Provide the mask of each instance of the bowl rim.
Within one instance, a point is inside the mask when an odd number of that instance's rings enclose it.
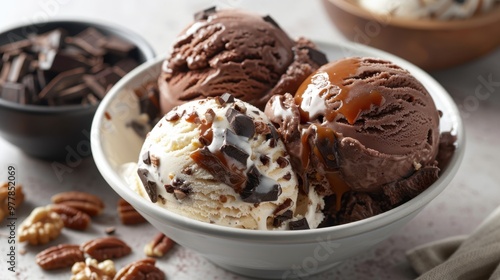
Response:
[[[419,19],[413,20],[374,13],[362,8],[354,3],[353,0],[324,0],[346,12],[369,21],[374,20],[385,23],[389,26],[395,26],[404,28],[428,31],[458,30],[481,27],[489,24],[500,23],[500,4],[495,4],[491,11],[471,17],[467,19],[447,20]]]
[[[16,24],[0,29],[0,37],[5,34],[14,30],[25,28],[32,26],[40,26],[42,27],[47,24],[61,25],[62,28],[64,24],[78,24],[83,26],[94,27],[99,29],[112,31],[122,38],[134,44],[146,60],[142,63],[154,59],[156,56],[155,52],[150,43],[140,35],[124,26],[101,20],[71,19],[66,18],[54,18],[44,21],[36,21],[25,24]],[[101,101],[95,104],[83,105],[76,104],[55,106],[25,104],[21,104],[0,98],[0,107],[8,108],[9,109],[26,113],[35,113],[52,114],[56,115],[71,112],[89,111],[96,110]],[[120,34],[126,34],[130,37],[124,37]]]
[[[419,211],[445,189],[456,173],[464,155],[465,138],[463,123],[457,107],[452,98],[442,86],[426,72],[405,60],[383,51],[364,45],[346,42],[335,42],[335,43],[315,41],[319,47],[326,45],[334,46],[343,49],[350,49],[372,54],[393,61],[413,74],[426,77],[429,83],[426,87],[431,87],[440,91],[446,105],[451,112],[456,126],[452,130],[457,137],[456,150],[446,169],[437,180],[428,188],[418,195],[419,199],[414,199],[383,213],[362,220],[341,225],[316,229],[292,231],[267,231],[232,228],[208,223],[185,217],[169,211],[142,198],[124,184],[120,176],[113,169],[110,162],[105,156],[100,139],[100,128],[104,120],[105,111],[118,94],[130,80],[154,67],[160,66],[165,57],[160,57],[144,63],[129,73],[116,84],[102,101],[94,117],[91,130],[91,147],[94,160],[97,167],[103,177],[112,188],[122,197],[133,204],[135,208],[158,221],[168,224],[173,227],[222,238],[238,240],[257,240],[263,243],[287,243],[291,242],[314,243],[325,239],[325,235],[330,240],[355,236],[393,223]]]

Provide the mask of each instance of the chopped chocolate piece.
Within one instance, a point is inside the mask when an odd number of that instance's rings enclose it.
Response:
[[[87,86],[86,84],[82,83],[77,85],[61,90],[57,96],[55,97],[59,100],[69,100],[80,99],[90,93],[90,91]]]
[[[183,169],[182,169],[181,173],[187,175],[191,175],[193,174],[193,170],[191,166],[187,166]]]
[[[82,77],[85,72],[85,68],[76,68],[71,70],[63,72],[59,74],[48,83],[42,90],[39,94],[39,99],[48,99],[53,97],[58,94],[59,90],[73,86],[80,82]]]
[[[227,156],[235,160],[240,163],[244,166],[246,166],[247,160],[249,156],[249,154],[242,150],[238,147],[230,144],[223,144],[221,147],[221,152]]]
[[[2,68],[0,72],[0,84],[6,81],[7,81],[10,72],[11,66],[12,68],[12,63],[8,60],[7,60],[3,62]]]
[[[210,15],[215,13],[216,11],[216,7],[214,6],[215,7],[211,7],[199,12],[198,12],[194,14],[194,20],[196,21],[207,20]]]
[[[15,42],[12,42],[8,44],[2,45],[0,45],[0,53],[4,53],[13,52],[20,50],[26,49],[32,46],[32,44],[31,40],[27,39],[23,39]]]
[[[244,175],[233,171],[228,168],[217,156],[211,153],[207,146],[197,150],[191,154],[191,158],[200,166],[206,170],[217,180],[226,184],[234,189],[238,193],[242,190],[246,179]]]
[[[249,138],[253,137],[255,133],[255,126],[253,120],[248,116],[243,114],[239,114],[235,116],[234,117],[233,121],[230,122],[230,126],[237,135]]]
[[[291,210],[286,210],[284,213],[275,217],[274,217],[273,221],[273,225],[274,227],[278,227],[281,226],[284,221],[290,220],[293,216],[293,211]]]
[[[240,112],[232,108],[228,108],[228,110],[226,112],[225,116],[228,122],[233,122],[236,115],[241,114]]]
[[[280,168],[284,168],[289,165],[289,161],[284,157],[281,156],[277,158],[277,162]]]
[[[145,164],[150,165],[151,163],[150,155],[149,151],[147,151],[143,153],[141,157],[142,157],[142,160]]]
[[[23,84],[17,83],[8,82],[1,85],[0,86],[0,97],[5,100],[7,100],[13,102],[24,104],[26,103],[25,88]]]
[[[277,24],[277,23],[271,16],[267,15],[261,18],[263,19],[263,20],[271,24],[280,29],[282,28]]]
[[[243,201],[251,203],[257,203],[265,201],[275,201],[281,193],[281,187],[277,182],[272,179],[261,174],[254,164],[247,173],[247,177],[246,186],[240,194]]]
[[[35,82],[35,78],[33,74],[26,74],[22,79],[22,83],[25,87],[27,100],[27,103],[34,103],[38,101],[38,94],[37,88]]]
[[[123,76],[138,66],[138,64],[136,60],[131,58],[125,58],[120,60],[113,66],[120,70]]]
[[[296,221],[293,221],[289,222],[289,229],[292,230],[301,230],[310,229],[309,224],[308,226],[308,221],[304,218]]]
[[[92,55],[97,56],[101,56],[105,54],[105,50],[101,47],[106,43],[107,40],[105,36],[95,28],[89,27],[73,37],[69,37],[65,39],[66,43],[75,45],[81,48]]]
[[[150,159],[152,166],[157,167],[160,165],[160,158],[155,155],[151,154],[150,155]]]
[[[25,53],[21,53],[21,54],[15,57],[12,62],[7,80],[7,81],[12,82],[16,82],[14,83],[20,82],[21,79],[26,73],[31,60],[29,56]]]
[[[242,103],[241,102],[237,102],[236,104],[235,102],[234,109],[235,109],[240,112],[240,113],[245,114],[247,110],[246,106]]]
[[[325,64],[329,61],[328,60],[325,54],[322,52],[314,48],[312,48],[308,46],[307,46],[304,48],[308,50],[308,55],[311,60],[320,66]]]
[[[43,52],[52,49],[60,49],[62,39],[65,35],[66,31],[60,28],[53,30],[43,34],[36,35],[30,36],[33,42],[31,49],[32,52]]]
[[[87,102],[92,105],[96,105],[100,102],[99,101],[94,95],[90,94],[89,93],[86,97]],[[136,128],[135,124],[132,124],[133,129],[135,126]]]
[[[215,118],[215,113],[212,108],[211,110],[210,107],[205,113],[205,119],[207,124],[213,123],[213,122]]]
[[[261,155],[259,158],[263,165],[268,165],[270,161],[270,158],[269,157],[265,155]]]
[[[128,55],[135,47],[134,45],[127,41],[122,39],[115,36],[110,36],[103,45],[103,48],[109,52],[124,57]]]
[[[174,189],[173,193],[174,197],[178,200],[183,200],[186,196],[187,198],[187,193],[186,193],[183,191],[178,189]]]
[[[289,181],[290,180],[292,176],[290,172],[286,172],[288,173],[284,175],[283,178],[285,180]]]
[[[293,201],[289,198],[287,198],[284,202],[277,207],[276,208],[273,212],[273,215],[278,216],[278,215],[282,215],[285,211],[289,210],[289,208],[293,206]]]
[[[326,167],[330,170],[336,170],[339,168],[339,164],[337,160],[339,158],[337,154],[338,149],[337,148],[337,140],[335,135],[333,131],[331,131],[330,137],[326,136],[322,137],[318,137],[316,133],[314,137],[316,139],[314,142],[320,154]]]
[[[216,99],[218,103],[222,106],[229,103],[234,103],[234,98],[231,94],[227,93],[225,93],[222,95],[217,97]]]
[[[36,79],[40,88],[42,89],[47,85],[48,81],[46,74],[46,71],[39,69],[37,69],[36,72]]]
[[[156,203],[158,198],[157,187],[157,186],[153,179],[150,178],[149,172],[147,169],[143,168],[139,168],[137,172],[142,183],[150,199],[153,203]]]
[[[55,72],[62,72],[71,70],[75,68],[84,67],[86,68],[90,66],[89,62],[85,57],[69,55],[59,51],[51,49],[44,52],[39,52],[39,65],[40,69],[45,70],[49,70]]]
[[[106,89],[97,81],[94,75],[84,75],[83,78],[83,80],[87,86],[91,89],[93,93],[101,99],[103,99],[106,93]]]
[[[176,113],[178,112],[172,111],[168,112],[165,118],[168,121],[176,121],[180,119],[180,116]]]

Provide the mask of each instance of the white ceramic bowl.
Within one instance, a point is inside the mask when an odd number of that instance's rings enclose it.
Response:
[[[100,172],[112,188],[139,211],[151,224],[181,245],[196,251],[214,263],[233,272],[249,276],[266,278],[295,279],[324,271],[351,257],[366,251],[387,238],[409,221],[447,186],[459,167],[464,151],[464,131],[457,107],[444,89],[430,76],[415,66],[395,56],[365,46],[341,44],[336,45],[319,43],[319,47],[333,60],[348,56],[365,56],[378,57],[390,60],[407,69],[421,81],[432,95],[438,108],[443,112],[442,131],[453,131],[457,136],[457,149],[449,165],[436,182],[417,197],[398,207],[382,214],[360,221],[333,227],[301,231],[258,231],[230,228],[193,220],[167,211],[147,201],[132,191],[120,176],[120,165],[129,162],[136,162],[143,140],[125,125],[139,114],[139,105],[132,90],[148,80],[156,80],[161,66],[162,58],[147,62],[130,73],[115,85],[110,91],[97,110],[91,130],[91,144],[94,158]]]

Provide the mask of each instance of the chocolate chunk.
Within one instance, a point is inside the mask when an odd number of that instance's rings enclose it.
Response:
[[[120,72],[121,70],[122,76],[123,76],[134,69],[138,66],[138,64],[136,60],[131,58],[125,58],[120,60],[113,66],[119,69]]]
[[[23,51],[23,50],[31,47],[32,45],[32,41],[29,39],[22,39],[8,44],[2,45],[0,47],[0,53],[4,53],[13,52],[20,50]]]
[[[101,99],[104,98],[104,97],[106,93],[106,89],[96,80],[95,76],[91,75],[84,75],[83,78],[83,80],[87,86],[91,89],[93,93]]]
[[[229,169],[217,156],[211,153],[207,146],[197,150],[190,155],[193,160],[200,166],[206,170],[217,180],[226,184],[234,189],[237,193],[241,192],[246,179],[244,175]]]
[[[79,47],[92,55],[97,56],[101,56],[105,54],[105,50],[101,47],[107,42],[106,36],[94,28],[90,27],[81,32],[75,36],[66,38],[66,43],[75,45]]]
[[[284,221],[290,220],[293,216],[293,211],[291,210],[287,210],[282,214],[275,217],[274,217],[273,221],[273,225],[274,227],[278,227],[281,226]]]
[[[270,158],[266,155],[261,155],[259,158],[262,164],[264,165],[268,165],[270,161]]]
[[[182,200],[186,197],[187,197],[188,194],[181,190],[174,189],[176,190],[173,191],[174,197],[178,200]]]
[[[308,55],[311,60],[320,66],[325,64],[329,61],[328,60],[325,54],[322,52],[314,48],[308,47],[308,46],[304,48],[308,50]]]
[[[23,104],[27,103],[26,102],[25,88],[23,84],[17,83],[8,82],[1,85],[0,86],[0,96],[2,99],[17,103]]]
[[[191,175],[193,174],[193,170],[191,166],[187,166],[183,168],[181,172],[183,174],[187,175]]]
[[[271,16],[267,15],[261,18],[263,19],[263,20],[275,26],[276,28],[281,29],[281,28],[277,23]]]
[[[253,120],[248,116],[243,114],[239,114],[235,116],[234,115],[233,121],[230,122],[230,126],[231,128],[237,135],[249,138],[253,137],[255,133],[255,126]]]
[[[275,201],[281,193],[281,187],[277,182],[272,179],[261,174],[254,164],[249,170],[247,174],[246,186],[240,194],[241,197],[244,202],[253,203],[259,203],[265,201]]]
[[[289,161],[284,157],[280,156],[279,158],[278,156],[277,162],[280,168],[284,168],[288,166],[289,165]]]
[[[289,222],[289,229],[292,230],[301,230],[310,229],[309,224],[308,226],[308,221],[304,218],[296,221],[293,221]]]
[[[235,99],[234,98],[231,94],[227,93],[224,93],[223,95],[216,97],[216,101],[222,106],[226,104],[233,103]]]
[[[266,134],[266,140],[270,140],[269,145],[272,149],[273,148],[276,146],[277,142],[279,139],[279,135],[274,126],[270,124],[267,124],[267,125],[269,129],[270,133]]]
[[[214,113],[213,109],[209,108],[205,113],[205,119],[207,124],[213,123],[213,122],[215,119],[215,111]]]
[[[75,100],[76,99],[81,100],[82,97],[90,93],[90,91],[86,84],[82,83],[77,85],[61,90],[57,96],[56,97],[58,100],[63,101]]]
[[[62,52],[53,49],[47,50],[49,51],[39,53],[39,65],[40,69],[45,70],[49,70],[55,72],[62,72],[71,70],[75,68],[83,67],[86,68],[90,66],[88,60],[84,57],[65,54]]]
[[[283,177],[283,179],[289,181],[290,180],[292,176],[290,172],[287,172]]]
[[[228,110],[226,112],[225,116],[228,122],[233,122],[236,115],[241,114],[240,112],[232,108],[228,108]]]
[[[194,19],[195,21],[199,21],[208,19],[209,16],[215,13],[216,13],[216,7],[214,6],[209,8],[208,8],[202,11],[198,12],[194,14]]]
[[[63,39],[66,34],[66,31],[60,28],[53,30],[43,34],[29,36],[32,40],[33,43],[31,49],[32,52],[43,52],[51,49],[55,49],[55,50],[59,49],[62,44]]]
[[[48,99],[53,97],[58,94],[59,90],[73,86],[80,82],[85,72],[85,68],[76,68],[71,70],[63,72],[59,74],[48,83],[42,90],[39,94],[39,99]]]
[[[292,199],[288,198],[283,202],[283,203],[276,207],[277,208],[273,211],[273,215],[278,216],[278,215],[282,215],[285,211],[289,210],[293,205],[293,203]]]
[[[257,121],[253,124],[255,125],[255,130],[257,134],[262,135],[266,135],[270,133],[271,133],[271,131],[268,125],[263,122],[259,121]]]
[[[22,83],[25,87],[27,99],[27,103],[35,103],[38,101],[38,97],[37,93],[38,93],[37,87],[35,83],[35,78],[33,74],[26,74],[22,79]]]
[[[143,153],[141,157],[144,164],[145,163],[146,165],[150,165],[151,163],[150,154],[148,149],[147,151]]]
[[[221,147],[221,152],[226,155],[226,156],[235,160],[241,164],[242,166],[246,166],[247,160],[249,156],[249,154],[242,150],[238,147],[230,144],[223,144]]]
[[[180,119],[180,116],[176,113],[178,112],[173,111],[170,111],[165,117],[166,120],[169,121],[176,121]]]
[[[157,187],[157,186],[153,179],[151,178],[148,170],[144,168],[139,168],[137,172],[142,183],[150,199],[153,203],[156,203],[158,198]]]
[[[21,79],[26,73],[31,60],[29,56],[25,53],[21,53],[21,54],[15,57],[12,62],[7,80],[7,81],[12,82],[16,82],[14,83],[20,82]]]
[[[238,111],[243,114],[245,114],[247,110],[246,106],[241,102],[236,102],[234,106],[234,109]]]
[[[115,54],[119,56],[126,57],[134,48],[135,50],[135,46],[129,42],[121,39],[115,36],[110,36],[105,42],[102,47],[110,53]]]

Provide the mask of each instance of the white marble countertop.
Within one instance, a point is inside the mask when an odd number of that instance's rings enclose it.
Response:
[[[449,236],[469,233],[499,204],[500,190],[500,174],[498,170],[500,151],[497,144],[500,136],[500,50],[466,65],[443,71],[431,73],[450,93],[462,111],[466,129],[466,151],[463,163],[450,186],[409,223],[377,247],[311,279],[411,279],[415,277],[405,258],[405,251],[417,245]],[[221,0],[217,1],[196,1],[128,0],[116,1],[26,0],[22,1],[3,1],[0,11],[0,29],[5,30],[9,26],[49,19],[82,19],[103,21],[125,26],[143,36],[153,47],[159,55],[166,53],[176,34],[191,21],[193,13],[213,5],[243,8],[272,16],[281,26],[293,36],[304,35],[314,40],[334,42],[344,39],[330,22],[321,1],[280,0],[266,1]],[[134,251],[132,255],[116,261],[118,268],[129,262],[143,257],[142,248],[157,231],[149,225],[133,226],[122,226],[116,216],[116,203],[118,197],[102,178],[96,168],[92,158],[84,159],[60,180],[56,177],[50,162],[28,157],[15,147],[0,138],[0,181],[5,181],[8,165],[14,165],[18,171],[16,180],[26,188],[27,200],[17,214],[19,224],[33,207],[49,204],[52,194],[66,190],[83,190],[101,194],[108,204],[105,213],[95,220],[91,228],[85,233],[66,231],[56,242],[81,242],[104,235],[104,228],[110,225],[117,226],[116,235],[130,243]],[[158,265],[166,272],[168,279],[246,279],[218,268],[192,251],[178,247],[172,253],[158,260]],[[0,279],[69,279],[69,270],[46,273],[34,263],[34,255],[47,245],[38,248],[17,244],[16,273],[9,272],[6,253],[9,247],[7,221],[2,221],[0,229]],[[475,96],[475,90],[485,80],[492,81],[482,96]]]

